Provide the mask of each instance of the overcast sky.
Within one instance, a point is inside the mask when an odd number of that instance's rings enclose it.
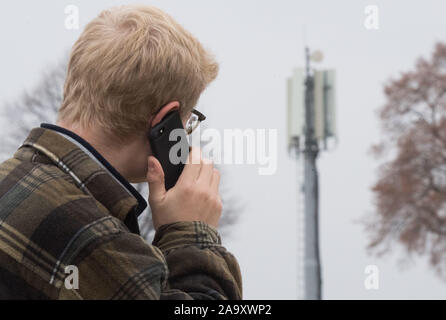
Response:
[[[259,176],[257,166],[224,166],[224,182],[245,205],[239,224],[233,229],[231,238],[222,239],[226,247],[238,257],[243,275],[245,299],[295,299],[297,295],[296,263],[297,249],[297,175],[296,162],[287,155],[286,140],[286,79],[295,67],[303,66],[303,24],[307,27],[307,43],[314,49],[321,49],[326,57],[320,66],[337,69],[337,92],[339,143],[335,150],[322,154],[319,161],[321,190],[320,197],[321,254],[323,273],[323,296],[327,299],[361,299],[446,298],[446,286],[425,263],[426,258],[416,258],[408,265],[400,266],[397,261],[403,250],[396,250],[394,254],[382,258],[366,255],[367,239],[362,226],[356,221],[374,212],[370,188],[376,178],[377,163],[368,154],[371,144],[378,141],[380,132],[375,110],[384,103],[382,86],[387,79],[413,67],[417,57],[429,55],[437,41],[446,40],[446,3],[442,1],[372,1],[350,0],[326,1],[192,0],[139,1],[158,6],[174,17],[216,55],[221,67],[219,77],[202,96],[198,107],[208,116],[208,125],[217,129],[242,128],[278,129],[278,170],[273,176]],[[45,69],[60,61],[79,35],[85,24],[103,9],[127,1],[17,1],[0,2],[0,34],[2,41],[0,56],[0,103],[14,99],[25,89],[31,89]],[[372,291],[364,289],[364,270],[367,265],[378,265],[380,272],[380,289]],[[380,30],[367,30],[363,25],[365,17],[364,9],[367,5],[378,5],[380,17]],[[77,5],[80,11],[80,30],[66,30],[64,8],[70,4]]]

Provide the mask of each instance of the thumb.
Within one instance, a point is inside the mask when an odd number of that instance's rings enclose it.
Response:
[[[147,179],[149,187],[149,194],[152,199],[159,199],[164,196],[166,192],[165,188],[164,173],[161,164],[155,157],[151,156],[148,159],[148,168]]]

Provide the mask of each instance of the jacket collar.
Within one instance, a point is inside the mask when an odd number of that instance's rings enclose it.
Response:
[[[35,128],[32,130],[22,146],[27,146],[38,150],[54,162],[57,166],[73,178],[79,188],[92,196],[109,210],[110,214],[122,220],[132,232],[139,234],[139,229],[137,221],[137,217],[146,209],[147,203],[137,190],[131,186],[129,182],[119,174],[115,168],[106,160],[86,141],[74,133],[66,129],[50,124],[42,124],[40,128]]]

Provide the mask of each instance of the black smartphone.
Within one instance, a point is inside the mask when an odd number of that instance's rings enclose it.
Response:
[[[185,164],[189,153],[189,145],[186,132],[184,129],[180,114],[178,110],[174,110],[165,115],[165,116],[158,124],[151,128],[148,136],[153,154],[159,161],[163,169],[165,177],[165,185],[166,191],[173,187],[174,187],[183,170]]]

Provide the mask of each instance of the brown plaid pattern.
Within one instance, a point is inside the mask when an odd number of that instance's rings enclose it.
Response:
[[[136,232],[130,232],[125,222],[129,215],[135,214],[138,202],[133,195],[78,146],[53,130],[35,127],[12,158],[0,164],[0,299],[242,299],[242,284],[239,266],[235,258],[222,246],[220,237],[216,229],[202,222],[180,222],[163,226],[157,232],[151,246]],[[65,267],[75,265],[79,271],[79,289],[70,289],[65,287]]]

